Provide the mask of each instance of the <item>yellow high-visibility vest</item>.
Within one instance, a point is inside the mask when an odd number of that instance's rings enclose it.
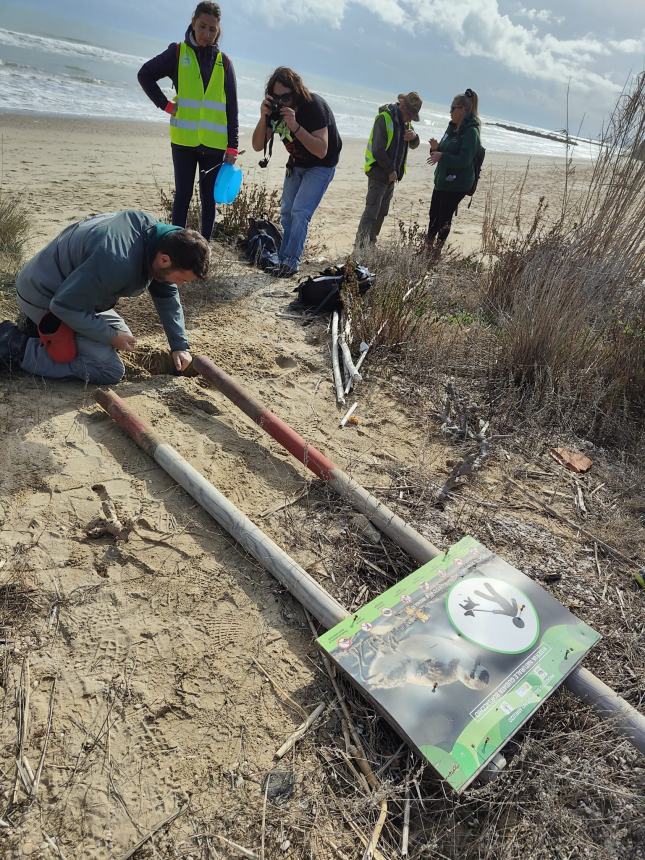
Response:
[[[225,150],[228,145],[228,137],[226,107],[225,78],[222,54],[218,53],[208,85],[205,92],[197,56],[192,48],[183,41],[180,46],[178,65],[178,90],[176,98],[177,110],[176,114],[170,118],[170,134],[171,142],[179,145],[193,147],[201,145],[211,148]]]
[[[365,152],[364,161],[364,170],[367,175],[376,161],[372,150],[374,127],[373,125]],[[383,117],[386,127],[387,139],[386,148],[388,151],[392,144],[394,136],[394,124],[391,114],[387,111],[382,111],[378,116]],[[405,162],[403,168],[405,174],[407,165]],[[410,128],[410,123],[406,123],[406,128]]]

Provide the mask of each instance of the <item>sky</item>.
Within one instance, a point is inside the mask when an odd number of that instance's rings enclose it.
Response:
[[[470,86],[478,92],[483,114],[560,130],[566,123],[568,97],[570,131],[596,136],[627,80],[645,67],[645,2],[641,0],[547,0],[534,7],[520,0],[238,0],[232,5],[222,1],[223,47],[233,60],[238,57],[270,65],[292,65],[306,78],[308,73],[392,92],[415,90],[432,102],[449,105],[452,96]],[[195,6],[171,0],[155,0],[154,5],[128,0],[56,0],[54,15],[51,0],[24,0],[20,5],[5,1],[0,8],[0,26],[48,35],[72,37],[128,53],[151,56],[182,36]]]

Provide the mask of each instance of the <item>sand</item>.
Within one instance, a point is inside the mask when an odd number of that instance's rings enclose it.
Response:
[[[160,189],[173,190],[172,162],[166,126],[161,124],[0,114],[3,143],[3,186],[21,193],[32,211],[35,226],[29,248],[35,250],[68,223],[92,213],[135,207],[159,213]],[[356,230],[364,206],[367,183],[362,167],[365,142],[346,138],[336,175],[312,223],[317,249],[331,257],[341,257],[351,250]],[[529,160],[527,156],[488,152],[479,191],[472,200],[471,209],[464,201],[453,224],[451,242],[465,252],[478,251],[488,184],[493,184],[496,198],[522,179]],[[416,151],[411,151],[407,175],[397,188],[390,214],[382,231],[383,240],[396,236],[399,222],[426,224],[432,188],[433,169],[426,164],[428,145],[425,141]],[[525,210],[533,211],[541,194],[556,199],[565,163],[563,159],[532,157],[524,198]],[[262,155],[251,151],[249,130],[242,130],[240,148],[247,151],[239,160],[249,180],[280,188],[286,156],[279,141],[266,171],[257,166]],[[437,137],[444,130],[436,128]]]
[[[5,808],[10,798],[15,764],[16,727],[13,704],[23,667],[30,665],[30,703],[24,755],[35,771],[47,732],[50,691],[56,679],[52,727],[37,801],[29,804],[21,787],[5,839],[7,857],[120,858],[173,811],[184,810],[137,857],[241,857],[221,836],[255,851],[266,840],[266,858],[358,856],[358,838],[343,818],[343,795],[356,778],[343,764],[342,733],[330,687],[299,606],[106,417],[83,385],[4,376],[0,380],[0,422],[4,428],[0,476],[0,631],[8,642],[3,660],[0,742]],[[396,394],[401,380],[370,371],[360,393],[359,426],[340,430],[330,374],[327,338],[322,324],[306,328],[277,316],[289,304],[291,284],[273,281],[220,249],[209,285],[189,285],[182,291],[192,351],[209,355],[365,485],[386,487],[401,470],[424,470],[440,487],[458,455],[433,420],[406,405]],[[331,584],[351,512],[314,486],[307,500],[294,504],[312,476],[222,397],[193,379],[144,373],[145,354],[165,348],[160,324],[147,297],[123,303],[122,312],[140,341],[140,353],[118,392],[197,468],[323,584]],[[164,129],[157,125],[2,116],[4,187],[21,192],[34,215],[33,251],[72,220],[97,212],[135,206],[156,211],[160,187],[171,188],[170,155]],[[361,171],[362,143],[348,141],[337,176],[317,216],[317,231],[333,256],[350,250],[366,184]],[[517,521],[534,540],[533,557],[523,542],[507,541],[508,560],[540,567],[546,547],[571,559],[572,551],[558,525],[519,506],[499,517],[498,535]],[[446,546],[471,526],[474,530],[508,494],[499,466],[489,467],[481,490],[488,508],[455,506],[431,516],[428,538]],[[294,772],[294,795],[280,806],[269,801],[263,834],[263,782],[277,749],[321,700],[328,704],[323,717],[283,765]],[[419,152],[399,190],[386,235],[396,232],[396,217],[424,216],[431,190],[430,173]],[[464,248],[476,247],[485,194],[461,212],[452,238]],[[104,498],[110,499],[126,528],[116,536],[92,532]],[[536,159],[534,199],[555,181],[563,163]],[[488,164],[513,181],[523,173],[527,159],[491,156]],[[278,185],[283,157],[278,151],[268,172],[251,166],[251,177]],[[503,465],[515,476],[524,468],[524,457],[507,454]],[[575,569],[595,572],[591,558],[584,556]],[[0,295],[0,312],[11,313],[11,297]],[[342,769],[342,782],[333,782],[330,760]],[[534,452],[544,468],[555,468],[544,452]],[[255,166],[257,156],[247,154],[241,163]]]

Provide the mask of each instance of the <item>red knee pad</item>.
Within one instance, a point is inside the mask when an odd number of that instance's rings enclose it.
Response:
[[[49,311],[41,320],[38,326],[39,338],[50,358],[57,363],[70,363],[77,355],[77,350],[74,331]]]

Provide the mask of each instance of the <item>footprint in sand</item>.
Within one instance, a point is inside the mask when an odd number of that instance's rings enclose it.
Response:
[[[282,369],[292,369],[297,367],[297,363],[295,359],[289,356],[279,355],[275,359],[277,365]]]

